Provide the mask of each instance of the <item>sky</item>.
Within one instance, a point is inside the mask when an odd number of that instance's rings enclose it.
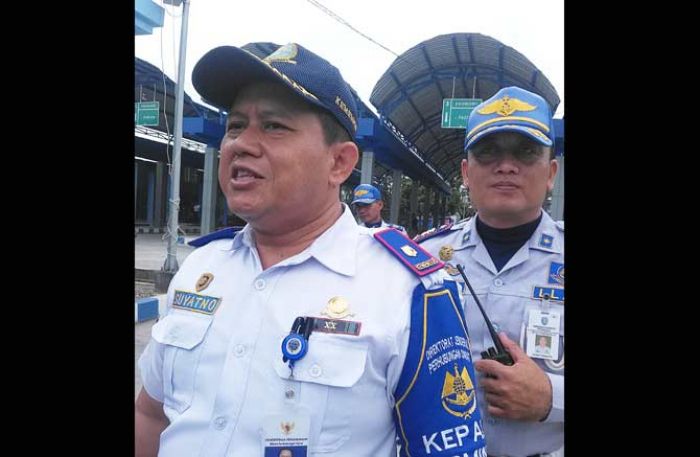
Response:
[[[439,35],[454,33],[479,33],[493,38],[523,54],[546,76],[556,89],[561,101],[554,118],[562,118],[564,113],[564,0],[443,0],[421,1],[379,0],[316,0],[359,31],[399,55],[418,44]],[[308,0],[191,0],[189,11],[185,65],[185,91],[196,101],[202,101],[190,82],[194,64],[209,50],[220,45],[242,46],[251,42],[298,43],[334,64],[367,105],[373,108],[369,100],[373,87],[394,60],[396,56],[337,21]],[[135,55],[163,70],[172,80],[177,81],[180,30],[182,7],[165,6],[164,27],[154,28],[152,35],[136,35],[135,40]],[[162,0],[152,0],[159,5]]]

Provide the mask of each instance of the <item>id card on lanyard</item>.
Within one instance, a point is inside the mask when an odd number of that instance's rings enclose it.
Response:
[[[262,434],[263,441],[264,457],[307,457],[308,453],[310,426],[310,412],[298,403],[285,401],[279,411],[266,415],[263,420]]]
[[[549,300],[545,299],[541,303],[539,307],[528,307],[526,311],[526,345],[525,349],[528,356],[532,358],[536,358],[548,360],[558,360],[560,355],[559,338],[561,327],[561,313],[557,307],[551,306]]]

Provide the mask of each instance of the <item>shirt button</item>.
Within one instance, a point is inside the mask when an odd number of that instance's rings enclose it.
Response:
[[[322,373],[322,369],[319,365],[315,364],[310,368],[309,373],[312,377],[319,377]]]
[[[236,345],[234,349],[234,353],[236,357],[241,357],[245,354],[246,350],[245,346],[241,344],[237,345]]]
[[[225,417],[220,416],[215,419],[214,423],[217,430],[222,430],[225,428],[227,421]]]
[[[499,287],[503,285],[504,283],[500,278],[496,278],[493,282],[495,286]]]
[[[254,284],[254,286],[257,290],[261,290],[265,288],[266,283],[265,280],[261,279],[257,279]]]
[[[294,398],[295,394],[295,393],[293,389],[289,389],[285,392],[285,396],[287,399],[291,399]]]

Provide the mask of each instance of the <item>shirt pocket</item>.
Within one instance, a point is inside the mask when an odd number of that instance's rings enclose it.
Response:
[[[212,322],[212,317],[196,315],[190,312],[186,314],[175,311],[165,317],[153,326],[152,335],[155,340],[164,345],[163,366],[163,372],[164,406],[181,414],[189,408],[193,398],[195,380],[203,345],[202,343]]]
[[[307,355],[294,364],[294,376],[293,381],[299,393],[298,402],[311,410],[311,422],[310,451],[314,453],[331,453],[336,451],[351,438],[350,420],[352,411],[356,410],[361,403],[355,388],[365,370],[368,348],[366,343],[339,339],[322,335],[312,335]],[[275,362],[275,370],[281,378],[289,379],[290,370],[287,364],[283,362],[281,357],[276,357]]]

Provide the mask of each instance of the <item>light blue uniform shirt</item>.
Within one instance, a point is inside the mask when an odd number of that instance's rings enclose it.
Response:
[[[443,269],[418,279],[372,237],[373,230],[358,226],[346,205],[342,216],[306,250],[263,271],[249,225],[232,239],[214,240],[191,253],[171,282],[167,297],[168,313],[153,328],[152,339],[139,362],[145,390],[153,398],[164,403],[164,411],[171,423],[161,435],[159,457],[203,456],[252,457],[262,455],[260,430],[265,414],[275,411],[288,397],[311,410],[310,456],[352,457],[356,456],[396,456],[396,430],[392,419],[393,395],[407,354],[412,294],[420,280],[429,289],[447,278]],[[281,344],[297,315],[320,317],[332,297],[342,296],[348,303],[349,320],[362,323],[359,336],[314,332],[310,338],[308,354],[295,364],[293,381],[289,379],[289,367],[282,361]],[[221,299],[212,315],[171,307],[177,291],[195,292],[195,285],[204,272],[214,275],[211,283],[197,294]]]
[[[480,311],[455,267],[461,264],[469,281],[497,332],[505,332],[509,338],[522,345],[527,323],[526,308],[532,306],[538,308],[544,303],[538,296],[553,291],[557,298],[563,298],[564,290],[564,222],[556,222],[545,212],[540,223],[531,237],[513,256],[501,270],[497,271],[482,240],[476,230],[475,216],[419,243],[422,247],[437,257],[442,247],[452,247],[454,251],[452,259],[444,260],[452,278],[458,282],[464,303],[467,326],[471,342],[471,349],[474,360],[481,360],[481,352],[494,345]],[[518,457],[555,451],[563,446],[564,434],[564,321],[563,300],[551,300],[552,307],[561,307],[561,320],[559,350],[561,355],[557,361],[548,361],[538,358],[533,359],[546,373],[552,383],[552,409],[544,422],[527,422],[497,418],[489,415],[483,390],[478,387],[478,394],[489,455]],[[561,276],[552,274],[554,270],[561,271]]]

